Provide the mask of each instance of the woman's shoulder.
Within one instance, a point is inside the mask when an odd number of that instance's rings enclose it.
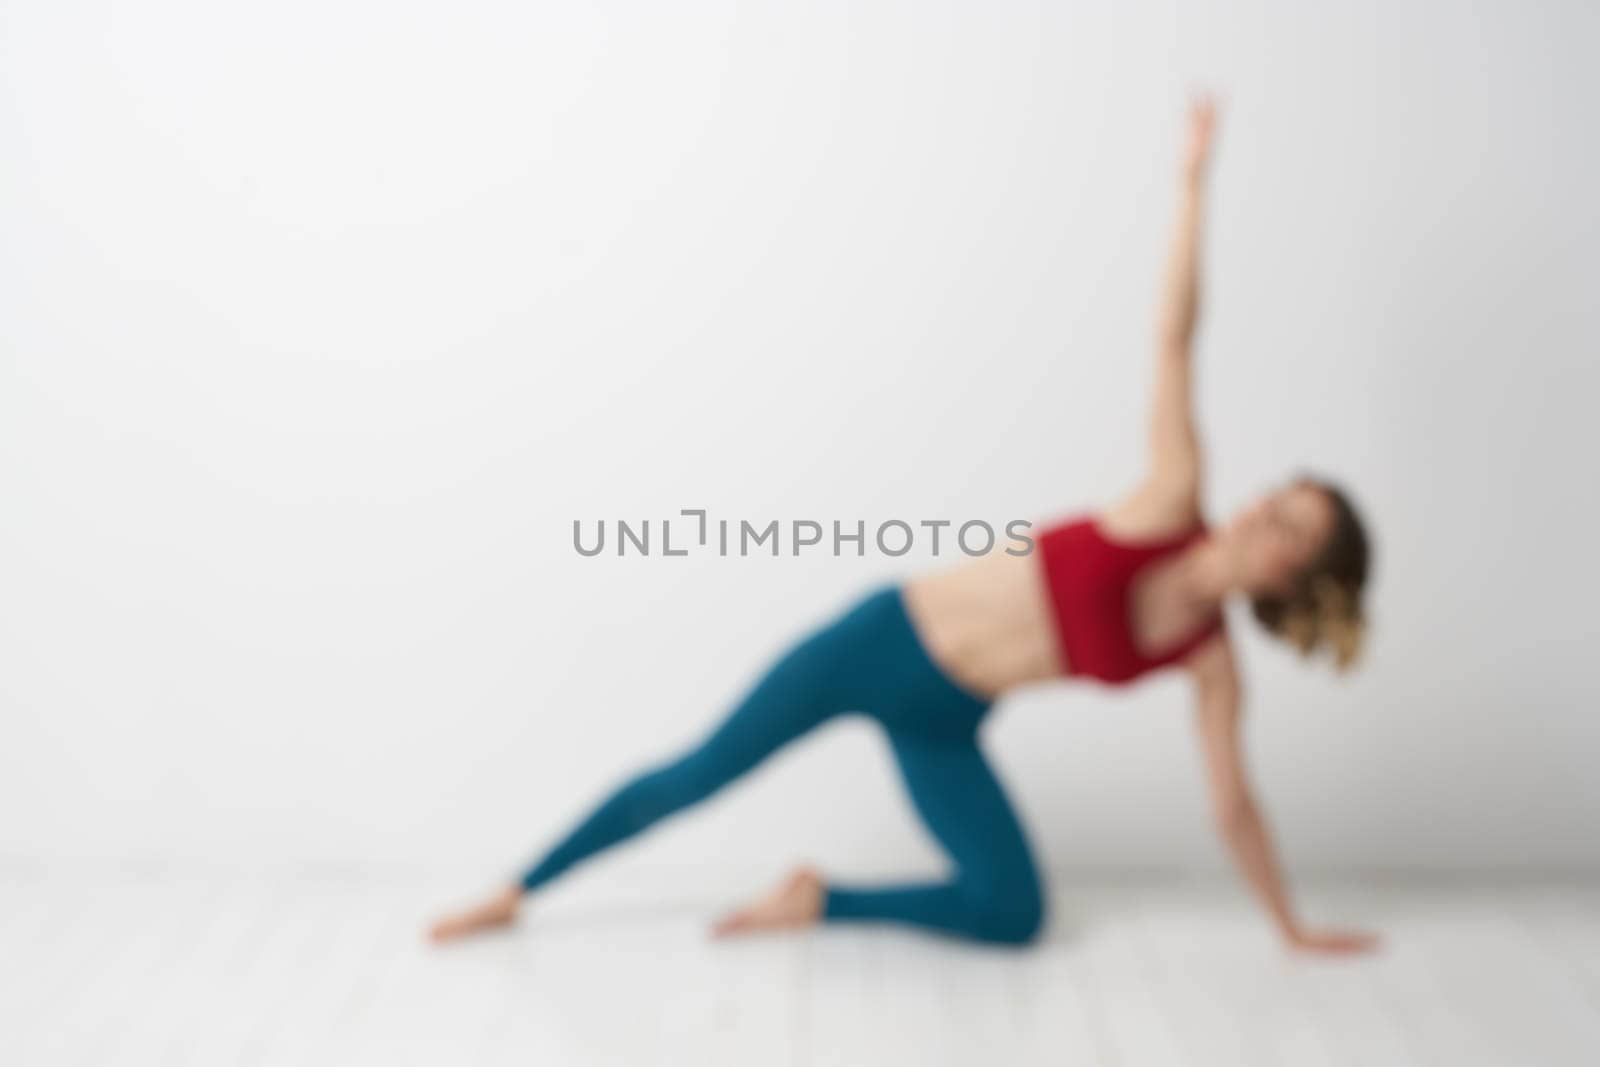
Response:
[[[1205,534],[1209,528],[1202,516],[1194,514],[1180,520],[1170,516],[1150,515],[1124,509],[1120,505],[1097,511],[1089,510],[1052,518],[1040,523],[1035,539],[1047,545],[1062,548],[1068,544],[1093,543],[1111,550],[1125,549],[1131,551],[1165,550],[1178,548]]]
[[[1148,482],[1095,515],[1095,522],[1100,532],[1113,541],[1133,545],[1160,544],[1185,540],[1205,531],[1207,525],[1201,502],[1196,493],[1174,491],[1158,482]]]
[[[1088,521],[1102,538],[1117,545],[1135,548],[1157,547],[1184,543],[1206,532],[1209,526],[1199,511],[1157,511],[1117,505],[1090,517]]]

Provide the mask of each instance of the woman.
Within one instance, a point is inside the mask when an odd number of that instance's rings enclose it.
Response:
[[[977,743],[977,729],[995,700],[1017,686],[1067,676],[1123,684],[1162,668],[1182,669],[1192,678],[1212,804],[1220,831],[1288,946],[1317,952],[1359,951],[1376,943],[1369,935],[1307,929],[1288,903],[1269,836],[1246,781],[1239,740],[1240,674],[1221,609],[1228,596],[1247,596],[1259,621],[1306,653],[1329,649],[1341,669],[1353,662],[1362,632],[1361,596],[1368,565],[1367,540],[1347,499],[1329,484],[1303,476],[1270,492],[1219,530],[1207,530],[1201,516],[1202,455],[1191,410],[1191,341],[1197,315],[1197,258],[1204,185],[1213,137],[1214,107],[1202,99],[1191,110],[1176,226],[1157,337],[1157,370],[1147,475],[1132,493],[1102,514],[1045,528],[1027,556],[996,553],[871,593],[786,652],[702,744],[624,784],[513,884],[485,903],[436,923],[431,935],[441,941],[512,922],[524,897],[579,862],[712,794],[800,735],[840,713],[863,712],[884,726],[916,809],[952,858],[953,874],[945,880],[873,887],[844,885],[803,867],[767,895],[716,923],[720,934],[848,920],[891,921],[992,942],[1023,943],[1036,938],[1045,917],[1045,897],[1025,833]]]

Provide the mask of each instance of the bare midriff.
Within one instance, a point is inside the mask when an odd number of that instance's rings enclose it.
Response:
[[[957,684],[992,699],[1015,687],[1061,676],[1067,668],[1055,634],[1055,623],[1037,552],[1017,557],[998,551],[945,570],[917,576],[904,582],[903,592],[907,610],[918,636],[932,658]]]

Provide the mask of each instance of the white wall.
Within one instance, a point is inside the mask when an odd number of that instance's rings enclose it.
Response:
[[[1594,5],[1575,3],[805,4],[78,3],[5,5],[0,184],[0,642],[0,855],[437,865],[478,881],[517,866],[619,775],[698,735],[791,637],[868,585],[928,564],[924,558],[579,559],[570,545],[572,519],[660,517],[696,505],[727,518],[1040,518],[1103,502],[1135,474],[1148,376],[1147,343],[1184,87],[1204,80],[1228,94],[1211,238],[1201,394],[1219,516],[1302,463],[1347,480],[1380,533],[1370,666],[1350,682],[1302,669],[1235,616],[1252,676],[1253,759],[1289,856],[1303,867],[1555,869],[1600,866],[1600,691],[1593,664],[1593,399],[1597,391]],[[989,738],[1041,848],[1060,868],[1214,866],[1180,679],[1124,693],[1061,686],[1008,701]],[[869,728],[843,723],[802,744],[708,810],[586,876],[736,884],[806,855],[844,873],[934,864]]]

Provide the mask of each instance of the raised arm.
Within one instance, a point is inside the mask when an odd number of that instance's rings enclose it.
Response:
[[[1199,516],[1203,462],[1202,449],[1193,408],[1192,349],[1200,302],[1200,256],[1206,180],[1216,125],[1215,106],[1209,98],[1199,97],[1191,104],[1177,181],[1176,213],[1165,268],[1155,336],[1155,370],[1153,399],[1150,411],[1148,467],[1136,491],[1115,507],[1117,523],[1137,530],[1185,528]]]
[[[1326,953],[1363,952],[1376,946],[1377,939],[1368,933],[1310,930],[1301,924],[1291,907],[1268,829],[1254,798],[1245,768],[1240,730],[1242,689],[1230,641],[1221,635],[1195,654],[1190,663],[1196,686],[1198,728],[1209,779],[1212,809],[1216,824],[1242,875],[1265,907],[1285,944],[1292,949]]]

